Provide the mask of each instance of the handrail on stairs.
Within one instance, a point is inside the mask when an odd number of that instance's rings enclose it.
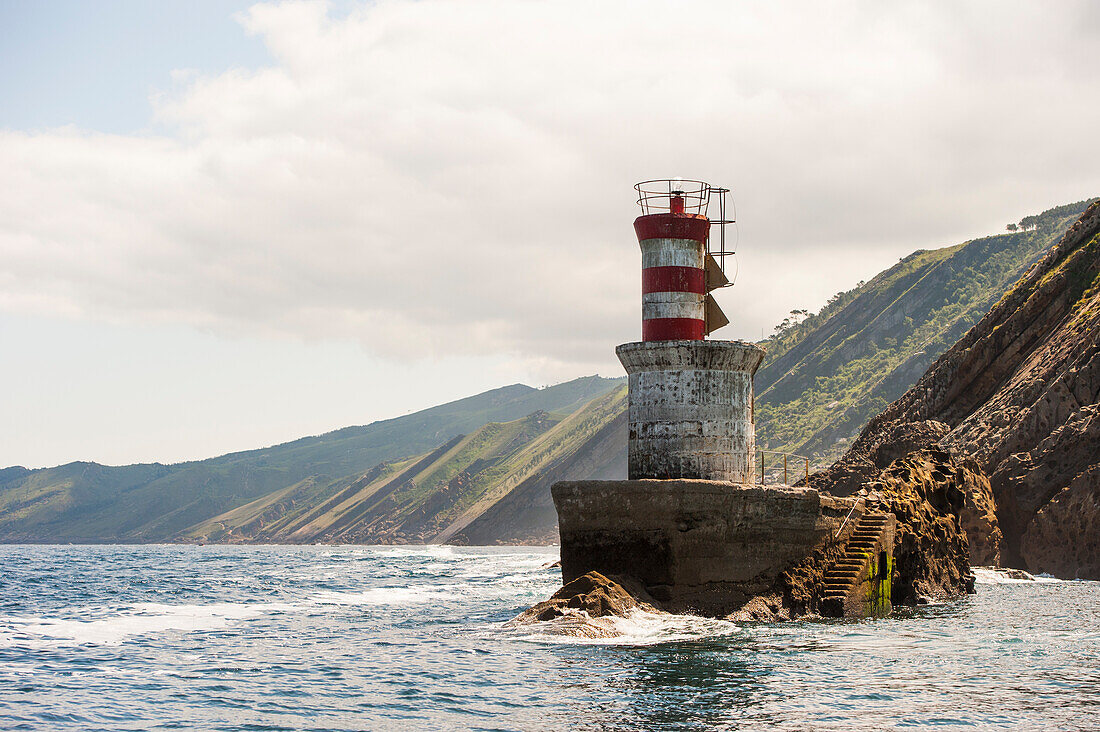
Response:
[[[864,500],[866,496],[860,496],[853,505],[840,526],[834,535],[834,539],[838,538],[843,531],[847,523],[856,509]]]
[[[809,477],[809,458],[805,456],[787,452],[767,450],[758,450],[760,471],[760,479],[759,484],[763,485],[767,484],[767,477],[765,471],[765,454],[779,455],[783,455],[783,485],[789,484],[788,479],[788,459],[791,458],[804,461],[804,475],[807,482]]]

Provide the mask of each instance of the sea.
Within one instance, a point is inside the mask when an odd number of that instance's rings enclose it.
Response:
[[[737,623],[686,616],[639,615],[615,621],[616,637],[589,641],[509,620],[560,587],[556,548],[409,546],[0,546],[0,730],[881,730],[885,729],[1100,730],[1100,582],[1015,579],[978,569],[977,594],[949,603],[900,610],[888,619],[856,621],[811,619],[782,623]]]

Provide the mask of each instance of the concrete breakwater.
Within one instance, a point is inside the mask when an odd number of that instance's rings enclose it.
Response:
[[[767,486],[696,480],[582,481],[557,483],[552,491],[559,518],[564,588],[523,616],[530,620],[544,620],[577,611],[596,616],[632,611],[637,605],[664,611],[746,620],[782,620],[807,615],[862,617],[890,614],[894,606],[962,596],[973,589],[969,546],[989,544],[991,527],[980,519],[989,500],[989,484],[972,460],[946,450],[917,450],[897,459],[861,491],[843,499],[810,487]],[[635,604],[607,600],[625,592],[635,599]]]
[[[561,533],[563,581],[567,583],[593,570],[608,576],[627,576],[639,581],[649,595],[670,611],[722,616],[737,610],[755,597],[771,592],[781,573],[835,538],[856,499],[834,498],[809,488],[743,485],[703,480],[563,481],[552,488]]]

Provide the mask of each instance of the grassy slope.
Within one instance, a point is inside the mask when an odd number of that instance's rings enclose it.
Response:
[[[319,484],[311,479],[202,522],[182,532],[179,538],[190,540],[304,542],[351,542],[374,543],[445,541],[484,514],[518,485],[569,459],[622,413],[626,392],[625,386],[595,398],[562,418],[543,411],[506,423],[490,423],[427,454],[378,469],[372,474],[356,475]]]
[[[569,413],[592,398],[621,386],[621,380],[587,377],[544,389],[513,385],[395,419],[344,429],[267,448],[230,454],[207,460],[173,465],[156,464],[110,467],[88,462],[30,471],[15,467],[0,471],[0,541],[159,541],[212,517],[312,478],[312,484],[320,484],[339,476],[364,472],[381,462],[428,451],[458,434],[473,431],[490,421],[511,421],[539,410]]]
[[[770,353],[757,376],[758,446],[811,454],[820,465],[837,457],[870,417],[901,395],[934,361],[988,311],[1079,215],[1088,202],[1054,208],[1038,216],[1039,226],[1032,231],[981,238],[955,247],[914,253],[860,287],[837,296],[832,304],[786,333],[763,343]]]

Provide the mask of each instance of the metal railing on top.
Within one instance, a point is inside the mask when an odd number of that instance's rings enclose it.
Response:
[[[864,496],[861,496],[853,505],[840,526],[834,534],[834,539],[838,538],[844,529],[859,505],[864,502]]]
[[[758,450],[759,458],[758,462],[760,470],[759,477],[759,484],[766,485],[768,475],[766,471],[766,455],[782,456],[782,468],[783,484],[789,485],[789,466],[791,462],[803,461],[802,471],[806,480],[808,481],[809,473],[809,458],[805,456],[780,451]],[[777,459],[773,470],[778,478],[778,461]]]

